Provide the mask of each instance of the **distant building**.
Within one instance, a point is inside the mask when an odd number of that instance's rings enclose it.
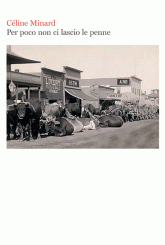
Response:
[[[153,89],[155,90],[151,90],[151,93],[147,95],[149,100],[153,101],[155,104],[159,105],[159,89]]]
[[[147,96],[146,91],[142,92],[141,93],[141,98],[146,99],[148,99],[148,94]]]
[[[83,101],[83,105],[89,103],[96,107],[96,108],[100,108],[104,110],[105,109],[109,108],[109,106],[114,105],[116,101],[120,101],[121,95],[121,93],[114,93],[114,91],[115,89],[110,87],[98,85],[91,85],[90,87],[88,86],[82,88],[83,92],[90,96],[91,96],[97,100],[93,101]]]
[[[116,102],[121,100],[122,93],[128,92],[132,92],[133,93],[140,99],[141,93],[141,82],[142,80],[134,76],[130,76],[132,77],[109,78],[105,78],[85,79],[81,79],[81,87],[84,92],[90,96],[95,96],[97,99],[97,103],[96,101],[91,103],[96,107],[98,107],[102,106],[102,109],[107,108],[115,103],[119,103],[118,102]]]
[[[143,81],[135,76],[131,76],[129,77],[109,78],[104,78],[86,79],[81,79],[81,85],[82,89],[88,86],[90,87],[92,85],[106,86],[114,89],[114,93],[119,94],[117,93],[131,92],[138,96],[140,99],[141,93],[141,81]]]

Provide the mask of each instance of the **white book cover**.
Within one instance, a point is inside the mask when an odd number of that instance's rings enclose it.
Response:
[[[165,49],[164,42],[164,20],[163,5],[161,1],[155,2],[142,1],[138,2],[125,1],[109,2],[105,1],[99,2],[54,1],[40,2],[10,1],[3,3],[1,19],[2,100],[1,141],[1,152],[2,158],[0,166],[1,226],[2,233],[0,237],[1,244],[58,244],[115,244],[142,244],[147,245],[164,244],[165,240],[164,235],[165,202],[164,193],[164,121],[163,106],[164,78],[163,69]],[[121,101],[128,100],[128,94],[135,94],[125,106],[130,107],[129,116],[127,121],[121,123],[115,119],[119,126],[112,127],[114,121],[106,121],[105,126],[92,130],[97,124],[98,116],[91,116],[90,125],[83,125],[83,131],[80,125],[72,123],[74,131],[69,135],[62,137],[51,136],[29,140],[14,140],[6,140],[7,125],[6,107],[8,111],[6,87],[7,83],[13,100],[19,104],[19,98],[27,108],[29,103],[24,102],[32,96],[38,96],[44,104],[44,91],[46,91],[49,102],[66,104],[70,102],[81,103],[81,110],[89,97],[96,99],[90,103],[96,108],[100,108],[104,111],[111,110],[121,107]],[[134,104],[135,96],[139,104],[137,109],[142,106],[147,95],[154,94],[150,101],[161,112],[145,118],[137,120],[137,113],[131,111],[130,104]],[[75,115],[69,115],[71,121]],[[149,115],[148,110],[145,114]]]

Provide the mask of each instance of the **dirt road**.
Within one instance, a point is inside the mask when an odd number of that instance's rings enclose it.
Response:
[[[110,148],[115,149],[126,149],[135,148],[142,149],[149,148],[147,149],[155,148],[159,148],[159,119],[148,119],[150,120],[137,121],[124,123],[121,128],[101,128],[97,130],[87,130],[82,132],[76,133],[74,135],[62,137],[55,137],[53,136],[45,138],[38,138],[37,140],[28,142],[28,141],[21,142],[18,140],[12,140],[7,142],[7,148],[10,149],[42,149],[40,148],[49,149],[65,149],[69,148],[71,149],[75,148],[80,149],[89,149],[93,148],[94,149],[99,148],[106,149]]]

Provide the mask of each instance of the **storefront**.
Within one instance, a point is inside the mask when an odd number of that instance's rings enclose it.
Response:
[[[82,101],[93,101],[97,100],[91,96],[88,95],[83,92],[80,86],[80,82],[81,76],[82,71],[71,67],[65,66],[64,65],[63,70],[65,74],[64,79],[64,98],[65,104],[71,103],[75,103],[75,102],[79,103],[80,108],[82,105]]]
[[[123,96],[119,93],[114,93],[114,89],[109,87],[98,85],[95,85],[91,86],[87,86],[82,88],[83,92],[91,96],[96,99],[95,101],[91,101],[90,103],[97,108],[99,108],[103,110],[110,108],[108,107],[110,106],[120,102],[121,100],[121,96]]]
[[[64,77],[64,73],[62,72],[57,71],[53,70],[44,67],[42,68],[41,69],[41,76],[42,86],[42,90],[46,92],[47,99],[49,103],[59,102],[64,103],[63,88]]]
[[[25,99],[39,98],[38,99],[40,100],[44,95],[43,91],[42,93],[41,90],[41,81],[39,76],[17,72],[8,71],[7,74],[7,99],[13,99],[20,100],[23,95]]]
[[[7,100],[12,99],[16,100],[24,98],[27,99],[35,98],[40,99],[45,97],[45,94],[43,90],[41,93],[41,80],[40,76],[31,74],[21,73],[18,68],[14,71],[11,71],[11,65],[14,64],[23,64],[36,63],[40,63],[40,61],[37,61],[25,58],[20,56],[16,54],[11,51],[11,46],[8,46],[7,49],[7,76],[6,74],[7,80]]]
[[[114,93],[117,94],[121,94],[126,92],[130,92],[134,94],[140,98],[141,94],[141,81],[143,81],[135,76],[129,76],[131,77],[126,77],[108,78],[104,78],[86,79],[81,79],[81,86],[83,90],[84,91],[85,91],[84,88],[96,85],[101,86],[105,86],[114,89]]]

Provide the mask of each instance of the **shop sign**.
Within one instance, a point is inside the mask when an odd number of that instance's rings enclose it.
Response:
[[[79,87],[79,81],[78,80],[74,80],[66,78],[66,85],[74,87]]]
[[[122,94],[112,93],[111,94],[107,94],[107,98],[121,98]]]
[[[61,88],[61,82],[63,81],[61,77],[54,76],[48,75],[44,75],[44,77],[43,77],[46,88],[50,93],[58,93]]]
[[[117,85],[129,85],[129,79],[117,79]]]

